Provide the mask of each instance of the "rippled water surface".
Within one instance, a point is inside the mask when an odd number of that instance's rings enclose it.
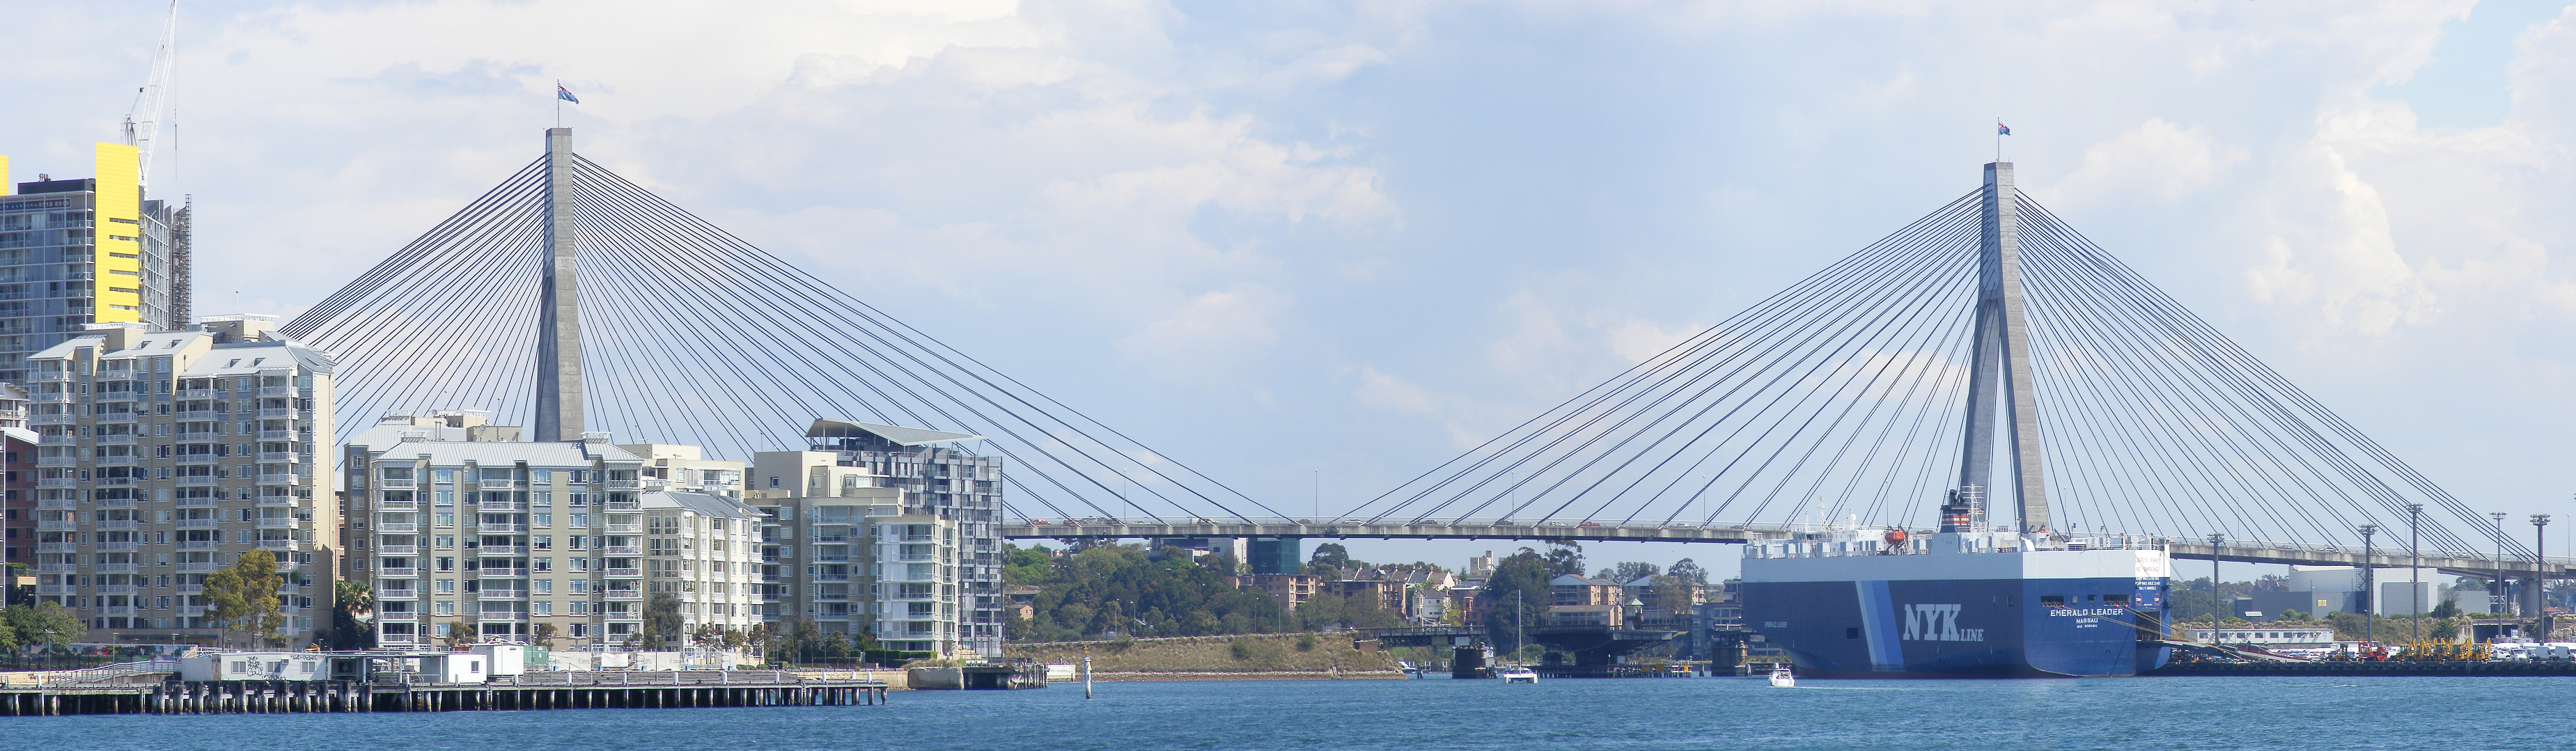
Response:
[[[888,706],[239,716],[0,718],[0,749],[366,749],[632,749],[653,751],[851,749],[1693,749],[1923,749],[2126,748],[2455,749],[2552,747],[2576,734],[2576,678],[2136,678],[2130,679],[1993,681],[1807,681],[1797,689],[1775,689],[1753,679],[1552,680],[1535,686],[1506,686],[1494,681],[1285,681],[1102,683],[1087,702],[1078,683],[1027,692],[898,692]]]

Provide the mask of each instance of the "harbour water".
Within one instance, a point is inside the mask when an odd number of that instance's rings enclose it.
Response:
[[[2361,749],[2539,747],[2567,737],[2576,712],[2563,698],[2576,690],[2576,678],[2350,678],[2334,680],[2230,677],[2030,680],[1804,681],[1795,689],[1774,689],[1761,679],[1555,680],[1515,687],[1488,680],[1161,682],[1099,684],[1097,699],[1085,702],[1078,683],[1022,692],[899,692],[888,706],[366,714],[21,717],[0,719],[0,749],[91,750],[365,749],[369,751],[551,749],[666,751],[734,750],[959,749],[1519,749],[1965,749],[2244,748]]]

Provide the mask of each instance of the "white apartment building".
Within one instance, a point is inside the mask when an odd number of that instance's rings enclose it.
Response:
[[[351,524],[352,576],[375,581],[378,644],[389,647],[431,644],[447,638],[460,623],[470,625],[478,638],[531,641],[549,633],[559,647],[620,646],[640,635],[652,591],[677,596],[683,636],[703,622],[744,629],[758,621],[757,512],[727,497],[696,493],[645,490],[641,479],[649,460],[608,442],[604,433],[576,442],[525,442],[516,426],[490,426],[479,411],[443,411],[424,416],[395,412],[353,438],[347,450],[352,510],[365,520]]]
[[[740,501],[719,495],[691,492],[661,491],[645,493],[642,498],[646,522],[647,597],[667,593],[677,597],[682,636],[693,634],[704,624],[732,629],[747,629],[761,622],[760,531],[763,515]]]
[[[77,609],[91,625],[86,642],[240,642],[207,616],[202,581],[249,550],[268,550],[280,559],[286,642],[301,646],[328,626],[341,511],[332,475],[313,468],[332,464],[332,359],[275,333],[270,316],[211,316],[201,330],[147,332],[138,324],[93,324],[88,331],[28,357],[31,425],[37,433],[37,596]]]
[[[619,447],[648,460],[642,471],[643,486],[649,490],[670,490],[703,493],[737,499],[742,498],[744,467],[743,462],[703,458],[703,449],[697,446],[666,444],[628,444]]]
[[[997,657],[1001,652],[1004,597],[1000,590],[1000,543],[991,526],[1001,498],[1001,459],[965,452],[954,445],[983,439],[969,434],[819,418],[808,428],[809,451],[755,453],[746,499],[772,516],[764,532],[764,560],[772,622],[811,618],[823,632],[870,632],[892,649],[946,652],[966,649]]]

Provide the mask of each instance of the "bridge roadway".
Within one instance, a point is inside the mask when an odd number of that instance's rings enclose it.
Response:
[[[1371,522],[1355,519],[1319,521],[1298,519],[1172,520],[1091,518],[996,524],[998,536],[1008,539],[1131,539],[1276,537],[1335,539],[1430,539],[1601,542],[1684,542],[1741,544],[1755,540],[1784,539],[1808,528],[1785,525],[1701,524],[1652,525],[1569,522],[1522,522],[1511,520],[1474,520],[1462,522]],[[2358,566],[2364,555],[2359,547],[2233,540],[2219,549],[2221,563],[2250,563]],[[2422,566],[2464,575],[2487,576],[2498,571],[2496,559],[2471,553],[2423,551]],[[2211,547],[2204,538],[2145,538],[2164,547],[2175,560],[2209,560]],[[2411,562],[2406,548],[2373,547],[2372,558],[2381,568],[2403,568]],[[2551,579],[2576,578],[2576,558],[2550,558],[2545,573]],[[2526,579],[2534,575],[2531,561],[2506,557],[2501,570],[2507,578]],[[1922,537],[1932,530],[1910,528],[1909,532]],[[2190,578],[2193,572],[2177,569],[2176,578]]]

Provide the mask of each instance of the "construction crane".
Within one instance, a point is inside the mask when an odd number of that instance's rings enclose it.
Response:
[[[153,156],[153,148],[172,73],[174,49],[177,0],[171,0],[161,41],[152,63],[146,83],[138,89],[135,101],[124,121],[124,143],[138,147],[138,184],[148,184]]]

